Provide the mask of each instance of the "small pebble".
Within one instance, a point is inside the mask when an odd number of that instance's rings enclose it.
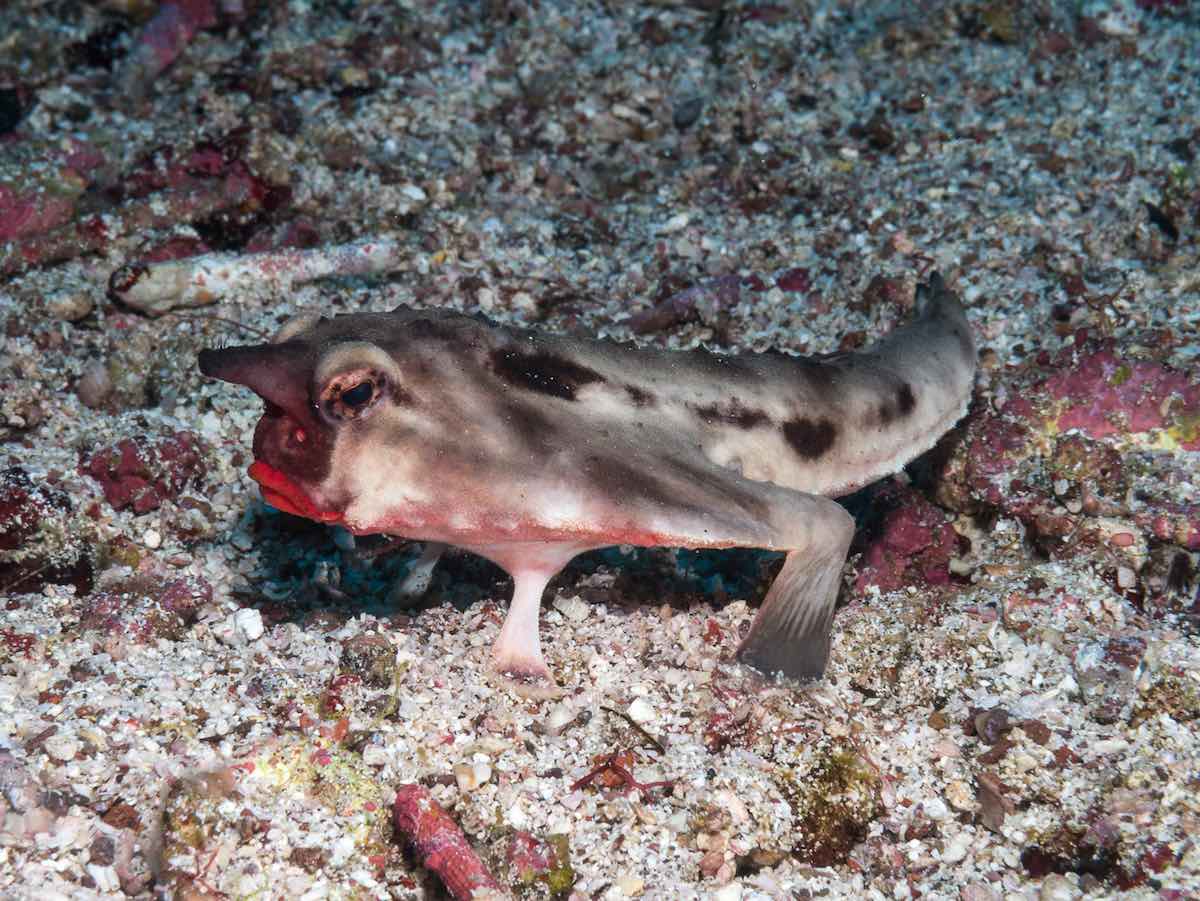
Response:
[[[234,531],[229,538],[229,543],[233,545],[238,551],[249,551],[253,549],[254,545],[254,538],[246,532],[242,531]]]
[[[237,634],[246,641],[255,641],[264,634],[264,627],[261,614],[258,610],[251,608],[241,608],[234,615],[234,624]]]
[[[704,107],[704,98],[696,96],[680,100],[673,109],[673,123],[676,129],[683,131],[695,123],[703,111]]]
[[[56,319],[69,322],[76,322],[83,319],[93,311],[94,303],[91,297],[84,291],[62,291],[49,295],[46,299],[46,308],[48,313]]]
[[[76,386],[76,393],[82,403],[86,406],[93,409],[103,406],[111,397],[114,389],[113,382],[107,366],[101,361],[90,361],[85,365],[80,379]]]
[[[573,811],[577,809],[583,803],[584,797],[582,791],[573,791],[563,796],[559,803],[568,810]]]
[[[623,875],[617,879],[617,886],[624,895],[628,897],[638,897],[643,893],[645,886],[644,880],[634,875]]]
[[[556,705],[548,714],[543,724],[544,733],[551,736],[559,735],[567,725],[575,720],[578,712],[572,704],[564,702]]]
[[[942,852],[942,861],[949,864],[959,863],[967,856],[967,852],[972,842],[972,834],[965,832],[960,832],[953,837]]]
[[[120,881],[115,869],[112,865],[104,866],[88,863],[85,868],[95,885],[96,890],[115,896],[120,888]]]
[[[937,798],[931,798],[922,802],[922,807],[926,816],[935,821],[941,821],[947,819],[950,815],[949,811],[944,802]]]
[[[466,793],[473,791],[490,780],[492,773],[492,767],[485,762],[455,764],[454,769],[454,774],[457,785],[461,792]]]
[[[905,256],[913,254],[916,250],[916,246],[912,240],[904,231],[894,233],[889,242],[893,250]]]
[[[84,723],[79,726],[78,731],[80,738],[92,744],[98,749],[103,750],[108,747],[108,737],[104,731],[90,723]]]
[[[1003,708],[995,707],[980,713],[974,718],[974,724],[977,736],[988,745],[994,744],[1011,729],[1008,712]]]
[[[590,610],[590,605],[576,594],[570,597],[556,597],[553,602],[553,607],[564,615],[567,620],[577,623],[582,622],[588,617]]]
[[[681,213],[672,217],[659,228],[660,232],[667,234],[676,232],[686,228],[689,222],[689,217],[687,213]]]
[[[963,886],[959,894],[959,901],[997,901],[1001,897],[999,893],[986,884],[977,882]]]
[[[150,528],[145,531],[142,536],[142,542],[144,546],[152,550],[160,547],[162,543],[162,536],[156,529]]]
[[[954,808],[961,811],[971,811],[975,809],[975,801],[974,794],[966,783],[961,780],[952,780],[947,784],[945,792],[946,798],[950,805]]]
[[[45,740],[42,746],[48,755],[57,760],[62,761],[71,761],[82,748],[82,743],[71,733],[54,735]]]
[[[362,755],[362,762],[367,766],[383,766],[389,761],[390,757],[388,749],[381,745],[369,744],[363,748]]]
[[[355,66],[347,66],[337,73],[337,78],[343,88],[361,89],[366,88],[369,84],[369,74],[364,70]]]
[[[53,812],[43,807],[34,807],[25,810],[23,817],[24,831],[26,835],[48,834],[55,824],[56,817]]]
[[[648,722],[654,719],[656,715],[654,710],[650,704],[643,698],[638,697],[628,707],[627,712],[631,719],[640,724]]]
[[[519,804],[514,804],[506,811],[505,818],[506,822],[514,829],[525,829],[529,824],[529,818]]]
[[[1051,873],[1044,878],[1038,895],[1039,901],[1070,901],[1081,896],[1080,892],[1065,875]]]
[[[427,200],[427,195],[425,191],[415,184],[409,184],[404,186],[400,189],[402,194],[413,201],[419,202],[423,202]]]

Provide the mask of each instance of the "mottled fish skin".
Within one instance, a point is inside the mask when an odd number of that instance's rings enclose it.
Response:
[[[357,533],[382,532],[466,547],[499,562],[520,582],[526,572],[533,583],[585,549],[620,543],[700,547],[755,546],[793,551],[822,570],[816,589],[796,574],[796,590],[831,592],[826,570],[840,569],[849,539],[843,511],[823,497],[841,495],[897,470],[934,444],[965,412],[974,379],[975,351],[962,307],[935,273],[919,290],[919,317],[865,351],[809,359],[777,353],[722,355],[704,351],[666,351],[515,329],[452,313],[405,310],[297,322],[271,344],[201,352],[203,373],[249,386],[269,402],[254,439],[255,458],[285,476],[295,512],[343,524]],[[782,639],[763,638],[756,622],[760,653],[750,655],[789,675],[813,676],[812,662],[792,661]],[[522,658],[511,670],[547,675],[539,650],[514,638],[498,655]],[[836,541],[796,530],[797,515],[835,523]],[[826,620],[833,600],[790,597],[775,606],[820,607]],[[800,627],[792,616],[776,626],[791,634]],[[802,628],[829,628],[820,617]]]

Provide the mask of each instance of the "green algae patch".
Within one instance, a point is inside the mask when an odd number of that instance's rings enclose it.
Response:
[[[160,884],[178,897],[193,889],[203,877],[205,868],[228,859],[231,854],[231,843],[221,841],[228,830],[227,802],[237,797],[235,773],[227,767],[175,781],[168,793],[162,811],[163,824],[161,857],[163,868]]]
[[[280,790],[302,794],[336,813],[351,810],[360,810],[372,804],[378,812],[375,818],[387,822],[390,832],[390,803],[393,792],[380,783],[374,770],[362,763],[361,755],[331,742],[315,740],[281,744],[269,749],[255,761],[254,779]]]
[[[779,791],[792,808],[794,844],[791,853],[799,860],[814,866],[832,866],[844,863],[854,847],[867,837],[871,823],[883,813],[880,798],[881,780],[874,767],[846,742],[832,742],[818,749],[809,763],[780,769],[774,781]]]
[[[1156,681],[1143,691],[1131,714],[1131,724],[1136,725],[1164,714],[1178,723],[1187,723],[1200,719],[1200,690],[1187,676],[1170,671],[1162,674]]]
[[[1013,5],[1005,0],[996,0],[996,2],[987,3],[978,13],[979,20],[986,29],[989,37],[996,42],[1003,44],[1013,44],[1017,42],[1020,36],[1020,28]]]
[[[1166,431],[1174,446],[1191,445],[1200,441],[1200,412],[1188,412],[1177,417],[1174,422],[1170,423]]]
[[[313,880],[353,885],[350,873],[381,872],[392,858],[391,789],[354,753],[314,734],[278,741],[234,765],[174,783],[163,809],[163,884],[171,896],[180,897],[197,887],[233,898],[264,897],[263,874],[285,865]],[[372,890],[359,886],[338,897],[377,897]],[[287,837],[281,841],[267,836],[275,828]],[[235,859],[247,865],[231,865]]]
[[[488,850],[483,857],[491,859],[493,872],[507,872],[507,880],[516,897],[523,899],[546,898],[567,898],[578,877],[571,863],[569,835],[558,833],[538,837],[528,832],[520,830],[514,832],[502,827],[488,829]]]
[[[554,863],[551,868],[544,876],[544,881],[552,896],[559,896],[564,895],[570,891],[576,880],[576,875],[570,863],[570,851],[568,835],[562,834],[554,834],[547,837],[547,844],[553,849]]]

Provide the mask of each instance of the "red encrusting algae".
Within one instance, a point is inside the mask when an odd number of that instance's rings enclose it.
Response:
[[[458,825],[423,786],[406,784],[399,787],[393,809],[395,829],[410,844],[421,864],[436,874],[456,901],[468,901],[482,893],[503,891],[472,848],[466,836]]]

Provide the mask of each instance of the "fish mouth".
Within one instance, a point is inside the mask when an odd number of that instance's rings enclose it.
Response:
[[[320,509],[313,501],[301,486],[283,472],[260,460],[256,460],[248,469],[248,475],[259,484],[264,501],[271,506],[283,512],[324,523],[335,523],[342,521],[342,514],[336,511]]]

